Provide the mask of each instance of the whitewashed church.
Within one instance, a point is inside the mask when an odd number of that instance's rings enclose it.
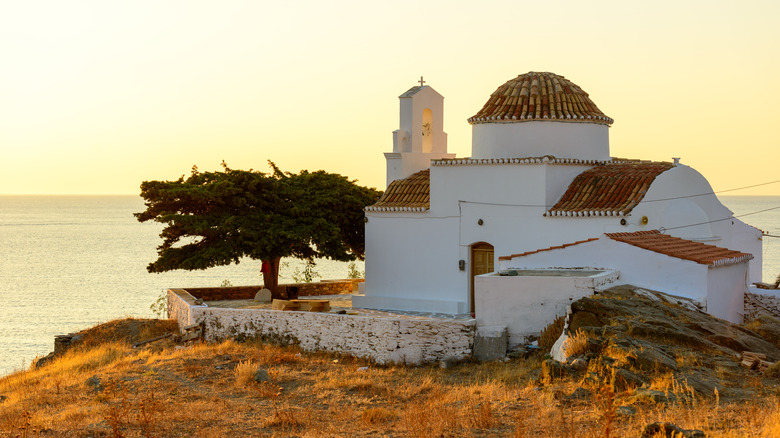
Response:
[[[562,76],[546,72],[528,72],[501,84],[469,121],[472,126],[472,156],[460,159],[447,152],[447,135],[443,129],[443,97],[428,85],[415,86],[400,96],[400,126],[393,134],[393,151],[386,153],[388,187],[379,202],[366,208],[366,280],[364,294],[353,297],[353,307],[458,314],[475,313],[479,325],[509,324],[511,336],[521,336],[529,327],[514,327],[506,319],[549,317],[548,312],[560,314],[567,303],[603,285],[626,283],[692,298],[713,315],[736,322],[741,321],[743,296],[749,282],[761,281],[762,232],[732,217],[732,212],[717,199],[705,177],[676,158],[666,162],[613,158],[610,153],[609,130],[613,120],[602,112],[581,88]]]

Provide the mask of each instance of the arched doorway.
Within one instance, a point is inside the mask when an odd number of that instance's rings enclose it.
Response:
[[[475,296],[474,277],[482,274],[489,273],[494,271],[494,247],[490,243],[480,242],[470,246],[470,264],[471,268],[470,277],[470,311],[472,314],[475,310]]]

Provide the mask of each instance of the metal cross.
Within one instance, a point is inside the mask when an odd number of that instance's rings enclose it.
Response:
[[[423,80],[423,76],[421,76],[419,83],[420,81],[420,85],[421,87],[424,86],[425,81]]]

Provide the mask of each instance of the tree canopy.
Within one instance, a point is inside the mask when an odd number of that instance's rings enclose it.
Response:
[[[145,201],[146,210],[134,215],[141,222],[152,220],[166,225],[160,235],[164,242],[158,247],[158,259],[147,265],[148,272],[160,272],[178,269],[193,270],[237,263],[245,257],[270,263],[271,268],[264,279],[275,295],[279,258],[292,257],[305,259],[326,258],[343,261],[364,257],[364,207],[375,202],[381,194],[379,190],[360,186],[344,176],[323,171],[309,172],[305,170],[298,173],[283,172],[270,160],[271,173],[231,169],[223,162],[223,171],[201,172],[194,166],[190,176],[173,181],[146,181],[141,184],[141,196]]]

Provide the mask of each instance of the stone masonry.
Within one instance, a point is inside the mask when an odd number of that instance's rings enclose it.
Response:
[[[258,337],[286,344],[298,344],[304,351],[328,351],[368,358],[380,364],[394,363],[415,364],[429,363],[444,360],[460,360],[470,357],[474,341],[475,320],[455,320],[435,318],[409,317],[391,314],[366,316],[326,313],[246,309],[213,308],[195,304],[195,298],[183,289],[172,289],[167,292],[169,317],[177,319],[180,327],[203,323],[205,340],[215,340],[237,336]]]

